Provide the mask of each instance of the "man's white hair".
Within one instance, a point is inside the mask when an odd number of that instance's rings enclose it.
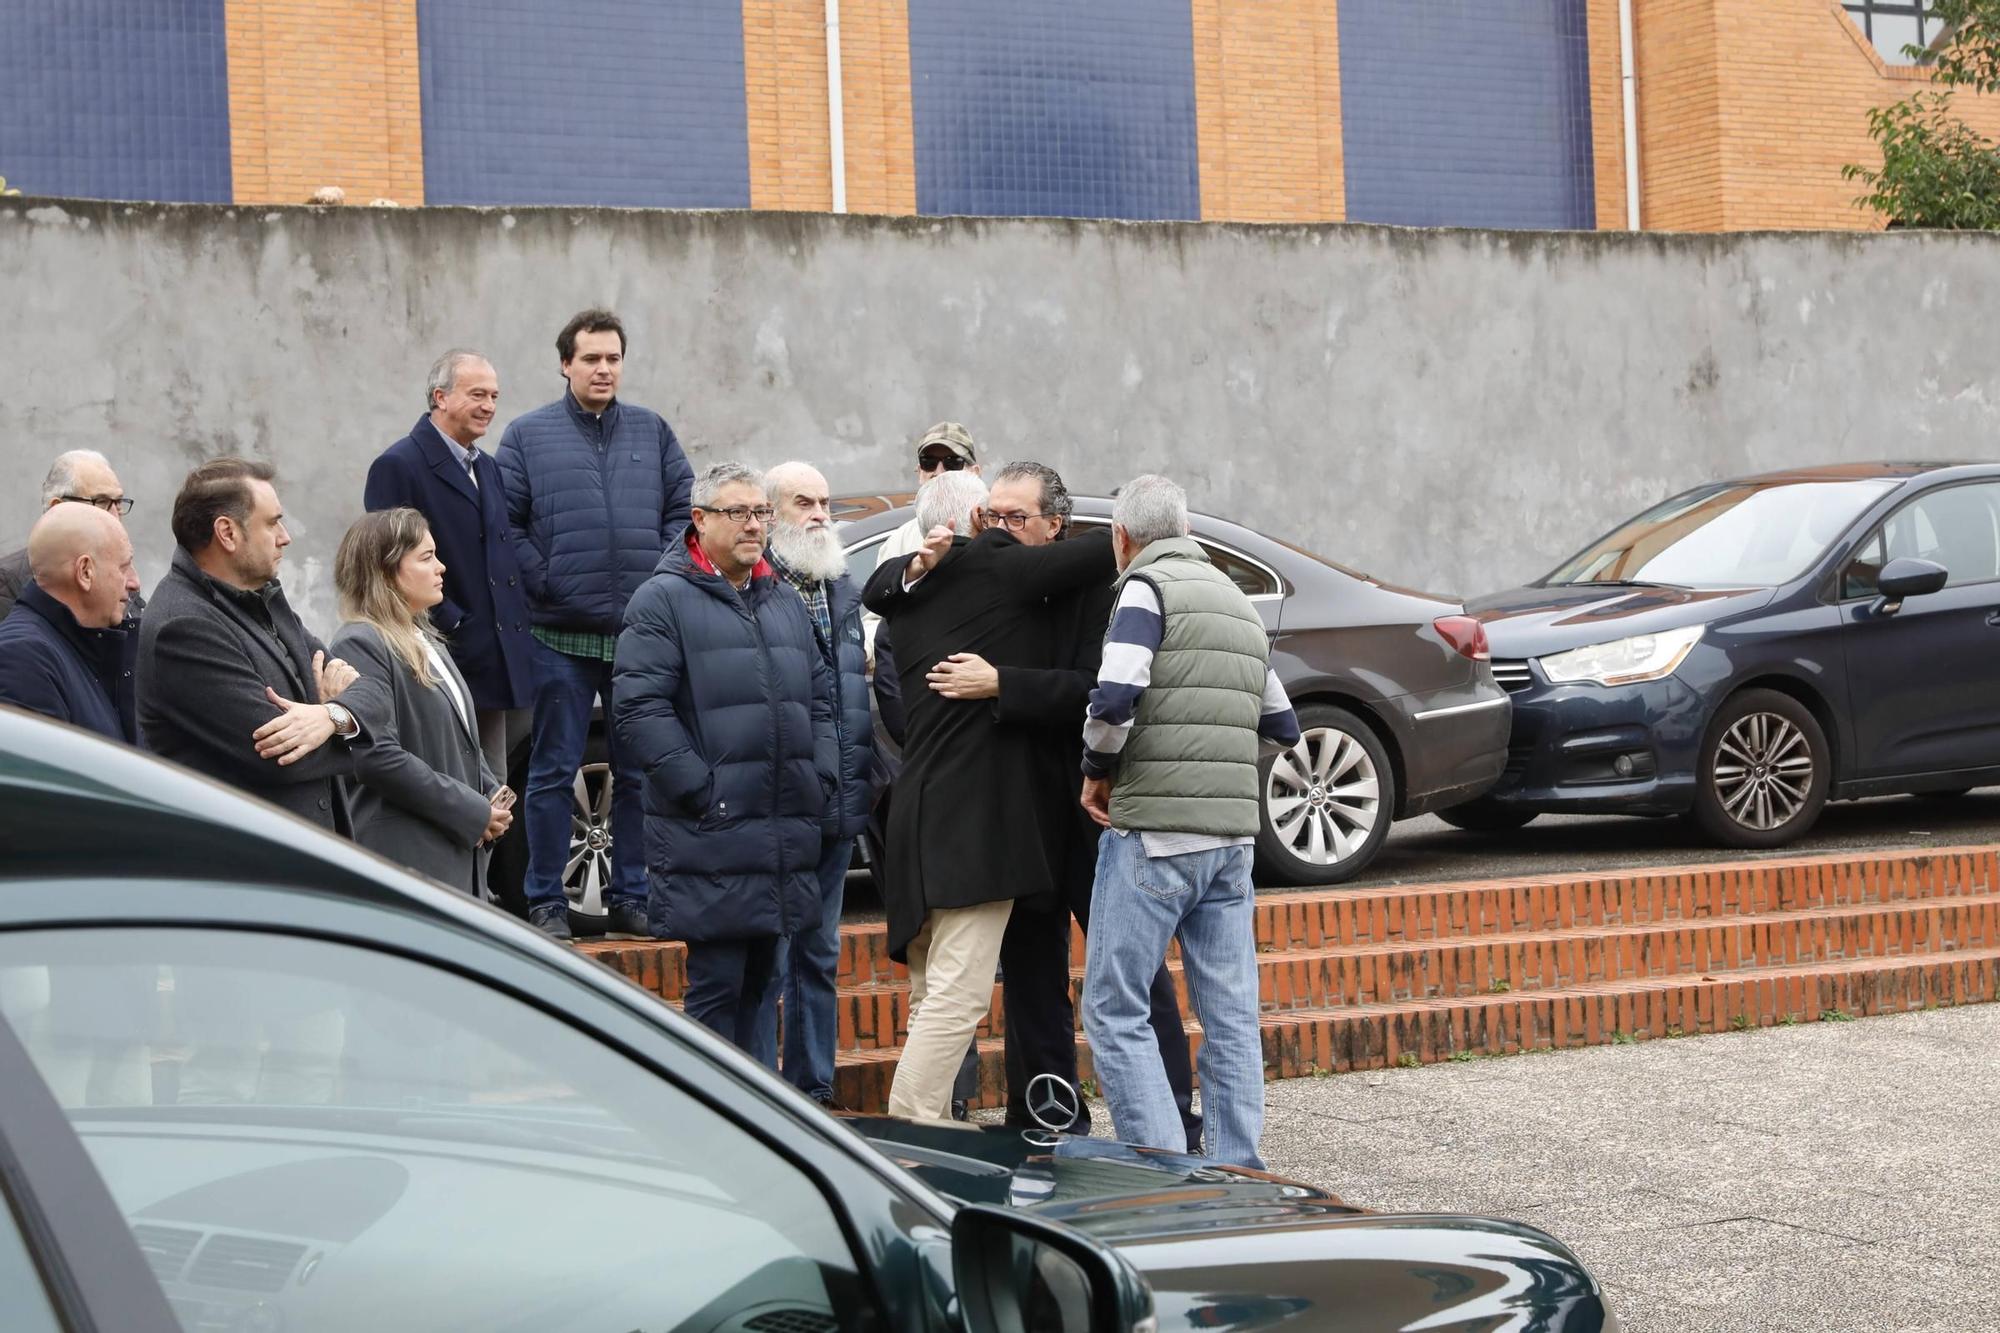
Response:
[[[461,366],[475,362],[491,366],[490,360],[478,351],[463,347],[447,350],[432,365],[426,383],[426,411],[434,411],[437,407],[436,395],[441,391],[449,394],[455,384]]]
[[[1188,536],[1189,524],[1186,496],[1183,488],[1165,476],[1147,473],[1134,479],[1119,490],[1113,506],[1113,522],[1124,529],[1129,540],[1140,548],[1158,540]]]
[[[790,460],[774,465],[763,476],[763,487],[770,501],[781,508],[800,484],[811,477],[825,482],[825,476],[813,465],[799,460]]]
[[[41,494],[42,506],[46,508],[56,503],[62,496],[75,493],[78,483],[78,471],[84,464],[95,464],[111,471],[111,466],[105,455],[93,450],[79,449],[66,452],[56,458],[45,476]]]
[[[697,476],[692,488],[691,503],[693,507],[706,509],[712,506],[722,490],[731,485],[746,484],[763,490],[763,473],[750,465],[732,460],[714,463]]]
[[[920,531],[927,533],[935,527],[949,527],[957,536],[971,535],[971,511],[987,502],[988,488],[983,479],[967,470],[945,472],[924,483],[918,490],[915,505],[915,517]]]

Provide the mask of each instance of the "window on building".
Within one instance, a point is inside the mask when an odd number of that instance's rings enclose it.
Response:
[[[1843,0],[1844,6],[1857,25],[1862,28],[1885,59],[1892,63],[1911,64],[1904,52],[1905,45],[1928,46],[1943,32],[1943,22],[1935,15],[1932,0]]]

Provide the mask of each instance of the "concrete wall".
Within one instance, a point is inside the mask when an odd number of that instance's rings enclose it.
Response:
[[[0,543],[26,532],[45,461],[72,446],[106,450],[139,503],[131,518],[149,588],[165,568],[170,500],[185,468],[208,453],[253,451],[277,462],[295,539],[286,577],[311,624],[331,625],[330,553],[358,504],[367,462],[421,414],[423,374],[436,351],[459,342],[485,348],[501,370],[504,420],[560,392],[552,336],[570,313],[596,301],[618,307],[633,333],[625,397],[666,412],[697,460],[813,458],[840,491],[908,485],[912,437],[941,416],[965,420],[993,458],[1042,458],[1088,492],[1152,469],[1175,474],[1198,504],[1405,584],[1470,594],[1530,578],[1631,511],[1705,477],[1827,460],[2000,454],[2000,367],[1988,321],[2000,302],[2000,237],[1896,234],[1682,236],[1408,231],[1354,226],[1278,227],[569,210],[324,210],[5,201],[0,216]]]

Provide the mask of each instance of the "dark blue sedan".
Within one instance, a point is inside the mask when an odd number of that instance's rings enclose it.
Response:
[[[1899,792],[1951,794],[2000,781],[2000,465],[1883,463],[1827,466],[1707,484],[1659,504],[1612,531],[1532,585],[1468,602],[1488,631],[1495,676],[1513,700],[1509,757],[1501,782],[1486,798],[1441,813],[1459,827],[1489,830],[1520,826],[1541,813],[1690,814],[1713,840],[1732,847],[1779,847],[1811,829],[1826,802]]]

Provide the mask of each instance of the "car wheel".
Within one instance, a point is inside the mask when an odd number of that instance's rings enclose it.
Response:
[[[1384,747],[1371,728],[1347,709],[1315,703],[1298,709],[1302,736],[1297,744],[1268,758],[1262,765],[1260,832],[1257,839],[1258,859],[1266,878],[1290,885],[1339,883],[1360,872],[1374,857],[1387,834],[1396,804],[1393,773]]]
[[[1539,812],[1514,808],[1488,798],[1482,798],[1459,805],[1436,811],[1436,816],[1445,823],[1464,831],[1483,833],[1498,833],[1509,832],[1525,826],[1537,818]]]
[[[1796,700],[1775,690],[1747,690],[1727,700],[1712,721],[1702,747],[1694,815],[1705,834],[1728,847],[1767,848],[1788,844],[1811,828],[1824,806],[1830,780],[1830,755],[1823,731],[1808,709]]]
[[[564,890],[570,901],[569,921],[573,933],[579,935],[603,934],[608,910],[606,899],[612,880],[612,780],[607,748],[601,738],[593,738],[572,785],[572,829],[569,854],[564,871]]]

